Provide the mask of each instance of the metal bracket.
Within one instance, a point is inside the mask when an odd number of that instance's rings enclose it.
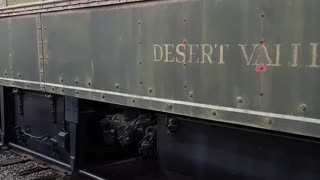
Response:
[[[24,112],[23,105],[24,101],[23,100],[23,92],[21,90],[17,89],[13,89],[13,93],[18,95],[19,103],[18,114],[21,116],[23,116]]]
[[[50,98],[51,105],[52,121],[52,122],[56,124],[57,123],[56,112],[56,108],[57,104],[56,101],[57,101],[56,97],[52,94],[46,94],[45,96],[48,98]]]
[[[65,96],[65,121],[69,123],[70,144],[70,166],[72,171],[76,171],[76,154],[77,154],[76,150],[77,144],[76,145],[77,139],[77,134],[78,114],[78,98],[67,96]]]

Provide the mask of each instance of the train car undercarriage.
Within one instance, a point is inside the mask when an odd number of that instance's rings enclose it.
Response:
[[[2,87],[1,100],[2,129],[3,143],[14,149],[29,153],[32,155],[78,174],[82,174],[94,179],[210,179],[215,178],[228,179],[317,179],[320,173],[318,163],[320,159],[316,155],[320,148],[319,142],[314,139],[264,131],[218,123],[214,123],[170,114],[127,107],[64,96],[42,93],[26,90]]]

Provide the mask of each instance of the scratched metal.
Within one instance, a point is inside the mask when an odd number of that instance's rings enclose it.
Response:
[[[314,48],[320,41],[318,21],[320,1],[316,0],[204,0],[170,0],[166,1],[153,1],[123,5],[58,12],[42,13],[45,66],[45,83],[46,91],[59,94],[166,112],[194,117],[310,136],[320,137],[319,113],[316,109],[320,103],[318,94],[320,83],[317,79],[320,70],[317,54]],[[164,55],[161,61],[155,61],[155,45],[161,46],[163,51],[166,44],[175,46],[185,44],[186,47],[197,44],[206,47],[213,46],[212,65],[203,53],[201,48],[195,49],[193,63],[164,62],[165,55],[181,58],[176,51]],[[24,48],[23,53],[36,51],[36,18],[13,17],[11,24],[19,24],[21,29],[27,29],[28,34],[16,34],[23,42],[16,49]],[[26,58],[31,64],[20,64],[18,68],[22,73],[23,80],[39,82],[39,65],[34,63],[37,56],[33,54]],[[8,22],[3,18],[0,22],[0,32],[6,32],[5,26]],[[196,63],[196,57],[204,59],[203,63]],[[2,39],[11,43],[10,38],[0,35]],[[10,72],[10,78],[19,79],[14,73]],[[3,58],[4,69],[9,58]],[[186,56],[190,55],[190,49],[186,48]],[[223,49],[223,59],[221,59],[221,45]],[[250,62],[251,52],[255,52]],[[6,47],[0,51],[6,53]],[[293,48],[298,46],[298,52]],[[0,43],[0,47],[7,45]],[[30,75],[23,75],[28,71]],[[25,45],[28,40],[29,46]]]

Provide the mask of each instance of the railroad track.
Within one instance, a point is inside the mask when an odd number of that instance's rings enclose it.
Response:
[[[68,180],[75,179],[69,174],[71,173],[59,168],[40,161],[32,157],[13,150],[6,147],[0,147],[0,179],[3,180]]]

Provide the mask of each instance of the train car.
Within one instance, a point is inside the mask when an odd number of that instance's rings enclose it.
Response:
[[[0,11],[0,54],[1,144],[45,160],[73,172],[95,179],[298,179],[320,179],[319,161],[320,115],[317,108],[320,103],[320,81],[316,79],[320,73],[320,47],[319,0],[55,0],[51,1],[23,0],[2,0]]]

